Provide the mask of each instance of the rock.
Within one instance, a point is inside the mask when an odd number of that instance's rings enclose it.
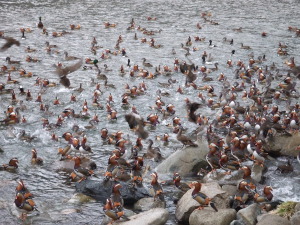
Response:
[[[300,223],[300,211],[297,212],[291,217],[290,222],[291,220],[291,225],[299,225]]]
[[[295,207],[294,209],[296,213],[297,212],[300,211],[300,202],[298,202]]]
[[[79,183],[77,181],[76,185],[75,183],[76,191],[92,197],[99,201],[105,202],[107,198],[109,198],[111,194],[112,188],[112,186],[117,182],[111,181],[106,182],[87,179]],[[124,200],[124,204],[127,205],[133,204],[137,201],[142,198],[149,197],[148,191],[146,189],[143,185],[138,187],[136,186],[132,189],[129,182],[123,182],[121,181],[117,183],[119,183],[123,186],[120,190],[122,196]]]
[[[234,220],[229,224],[232,225],[244,225],[244,223],[240,220]]]
[[[217,212],[211,209],[205,209],[201,210],[194,210],[192,214],[190,215],[189,220],[189,224],[192,225],[217,225],[215,224],[229,225],[236,217],[236,211],[233,209],[221,209]]]
[[[131,210],[124,208],[124,213],[127,218],[131,216],[136,215],[136,213],[135,213]],[[100,225],[106,225],[110,224],[111,220],[108,216],[105,216]],[[120,221],[119,220],[117,224],[123,220],[125,219],[121,218]],[[117,223],[112,223],[115,224]]]
[[[157,173],[161,174],[178,172],[181,176],[183,176],[188,174],[192,172],[195,168],[199,168],[199,165],[207,165],[206,162],[205,157],[208,152],[208,143],[205,141],[197,141],[198,147],[187,147],[181,150],[178,150],[172,154],[165,160],[160,164],[158,165],[156,169]]]
[[[148,211],[137,214],[133,216],[129,217],[130,221],[120,222],[119,222],[116,224],[123,225],[164,225],[167,221],[169,217],[169,212],[165,209],[160,208],[156,208]]]
[[[210,182],[218,182],[220,186],[221,185],[237,185],[238,182],[243,179],[243,172],[242,170],[232,171],[230,175],[226,175],[224,172],[224,170],[217,170],[216,172],[210,173],[206,175],[203,179],[203,182],[207,183]]]
[[[234,196],[237,192],[238,188],[237,190],[237,185],[224,185],[222,186],[222,190],[223,190],[227,192],[229,196]]]
[[[252,179],[258,183],[260,182],[262,178],[263,172],[265,168],[260,166],[261,165],[253,164],[251,171],[252,171],[251,176]]]
[[[245,208],[240,210],[237,214],[237,218],[242,221],[245,225],[255,225],[257,222],[257,216],[261,214],[261,210],[259,205],[256,203],[253,204]]]
[[[263,215],[259,217],[258,216],[259,223],[258,221],[257,225],[267,225],[265,224],[274,225],[289,225],[291,224],[290,221],[284,218],[277,215],[271,214],[267,214]]]
[[[134,205],[134,210],[139,211],[147,211],[154,208],[165,208],[166,206],[166,202],[160,201],[159,199],[155,201],[153,197],[149,197],[151,198],[143,198],[137,201]]]
[[[272,152],[279,153],[282,155],[291,156],[296,157],[298,152],[294,150],[299,144],[300,146],[300,133],[298,132],[290,135],[282,134],[277,134],[273,137],[268,139],[266,139],[269,149],[272,149]]]
[[[191,190],[187,191],[179,201],[177,204],[175,215],[177,220],[181,222],[188,222],[189,218],[189,217],[194,210],[199,207],[199,203],[192,198],[192,194],[193,190],[192,188]],[[229,197],[227,193],[223,190],[222,191],[221,187],[215,182],[211,183],[203,183],[201,188],[201,192],[202,192],[212,199],[218,209],[226,208],[229,204]]]
[[[61,214],[66,215],[74,213],[77,213],[81,211],[82,210],[78,209],[71,208],[69,209],[65,209],[60,212]]]
[[[68,202],[69,203],[81,203],[96,202],[96,200],[89,196],[85,195],[81,193],[75,193],[72,197]]]

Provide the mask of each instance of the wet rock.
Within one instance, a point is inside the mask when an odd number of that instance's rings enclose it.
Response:
[[[297,212],[291,217],[290,222],[291,220],[291,225],[299,225],[300,223],[300,211]]]
[[[237,185],[238,182],[243,179],[243,172],[242,170],[232,171],[229,175],[224,173],[224,170],[217,170],[217,171],[207,174],[203,179],[203,180],[205,183],[210,182],[218,182],[220,186],[221,185]]]
[[[222,190],[223,190],[227,192],[229,196],[234,196],[237,192],[237,185],[224,185],[222,186]]]
[[[229,224],[232,225],[246,225],[240,220],[234,220]]]
[[[297,212],[300,211],[300,202],[298,202],[295,207],[294,209],[296,213]]]
[[[192,188],[191,190],[187,191],[179,201],[177,204],[175,215],[177,220],[181,222],[188,222],[189,218],[191,214],[195,209],[199,207],[199,203],[192,198],[192,194],[193,190]],[[212,199],[218,209],[226,208],[229,204],[229,197],[227,193],[223,190],[222,191],[221,187],[215,182],[211,183],[203,183],[202,185],[201,192],[205,194],[210,198]]]
[[[81,203],[96,202],[96,200],[89,196],[85,195],[81,193],[75,193],[72,197],[68,202],[69,203]]]
[[[204,209],[202,210],[194,210],[192,214],[190,215],[189,220],[189,224],[192,225],[217,225],[215,224],[229,225],[236,217],[236,211],[233,209],[221,209],[217,212],[216,212],[212,209]]]
[[[282,155],[297,157],[297,151],[295,151],[295,149],[299,144],[300,146],[300,133],[298,132],[290,135],[282,134],[276,134],[274,137],[266,139],[268,145],[272,152],[278,153]]]
[[[137,201],[134,205],[134,210],[139,211],[147,211],[154,208],[165,208],[166,206],[166,202],[160,201],[159,199],[154,201],[154,198],[152,197],[148,198],[143,198]]]
[[[259,221],[258,221],[257,225],[267,225],[265,224],[274,225],[289,225],[291,224],[290,221],[285,218],[281,217],[277,215],[271,214],[266,214],[264,215],[263,215],[259,217],[258,218]]]
[[[127,218],[132,216],[137,214],[135,213],[131,210],[124,208],[124,213]],[[111,219],[107,216],[105,216],[100,225],[106,225],[111,224],[110,221],[111,223]],[[112,223],[114,224],[118,224],[123,221],[125,220],[126,222],[126,219],[121,218],[118,222]]]
[[[91,180],[87,179],[79,183],[77,181],[76,185],[75,183],[76,191],[92,197],[99,201],[105,202],[107,198],[109,198],[111,194],[112,188],[112,186],[117,182],[111,181],[106,182]],[[117,183],[119,183],[123,186],[120,190],[122,196],[126,205],[133,204],[137,201],[142,198],[149,197],[148,191],[146,189],[142,184],[142,186],[138,186],[132,187],[132,185],[128,182],[121,182],[121,181]]]
[[[260,182],[262,178],[263,172],[265,168],[260,166],[261,165],[254,164],[252,167],[252,169],[251,178],[258,183]]]
[[[196,166],[198,168],[200,164],[206,165],[206,162],[205,157],[208,151],[208,146],[207,142],[197,141],[198,147],[187,147],[183,149],[178,150],[172,154],[165,160],[160,164],[158,165],[156,169],[157,173],[161,174],[166,173],[172,173],[177,172],[182,176],[192,172]]]
[[[242,221],[245,225],[255,225],[257,222],[257,216],[261,214],[261,210],[259,205],[256,203],[253,204],[245,208],[240,210],[237,214],[237,218]]]
[[[61,214],[66,215],[74,213],[77,213],[81,211],[80,209],[76,209],[73,208],[69,209],[65,209],[60,212]]]
[[[133,216],[129,217],[130,221],[120,222],[116,224],[125,225],[164,225],[168,219],[169,217],[169,212],[165,209],[160,208],[156,208],[148,211],[137,214]]]

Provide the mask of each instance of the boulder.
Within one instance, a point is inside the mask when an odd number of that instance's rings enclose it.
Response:
[[[178,150],[172,154],[160,164],[158,165],[156,169],[157,173],[161,174],[178,172],[181,176],[187,175],[188,174],[195,170],[195,168],[199,169],[199,165],[201,165],[206,166],[207,164],[205,157],[208,152],[208,145],[207,141],[199,141],[201,140],[197,141],[198,147],[185,147],[184,149]]]
[[[297,212],[291,217],[290,222],[291,220],[291,225],[299,225],[300,223],[300,211]]]
[[[70,198],[72,199],[68,200],[68,203],[81,203],[96,202],[96,200],[89,196],[85,195],[81,193],[76,193]]]
[[[161,201],[158,199],[154,201],[154,198],[152,197],[148,198],[143,198],[137,201],[134,205],[134,210],[137,211],[147,211],[154,208],[165,208],[166,206],[166,202]]]
[[[258,183],[260,182],[262,178],[263,172],[265,169],[266,168],[259,166],[261,165],[253,164],[251,171],[252,171],[251,176],[252,179]]]
[[[76,190],[77,192],[82,193],[95,199],[99,201],[105,202],[107,198],[109,198],[111,194],[113,184],[119,183],[123,186],[120,190],[122,196],[124,200],[124,204],[127,205],[133,204],[137,201],[142,198],[149,197],[149,193],[143,185],[139,186],[132,187],[131,183],[127,182],[123,182],[121,181],[119,182],[111,181],[106,182],[87,179],[83,181],[75,184]]]
[[[294,209],[296,213],[297,212],[300,211],[300,202],[298,202],[295,207]]]
[[[192,195],[193,189],[191,189],[184,194],[182,198],[178,201],[175,214],[177,220],[181,222],[188,222],[189,218],[189,217],[194,210],[199,207],[199,203],[192,198]],[[205,194],[210,198],[212,199],[218,209],[226,208],[229,204],[229,197],[227,193],[223,190],[222,191],[221,187],[215,182],[211,183],[203,183],[202,185],[201,192]]]
[[[257,216],[261,214],[261,210],[260,206],[256,203],[253,204],[245,208],[240,210],[237,214],[237,218],[242,221],[245,225],[255,225],[257,222]]]
[[[217,225],[215,224],[229,225],[236,217],[236,211],[233,209],[221,209],[216,212],[214,210],[210,209],[205,209],[201,210],[194,210],[190,216],[189,219],[189,224],[192,225]]]
[[[125,225],[164,225],[167,221],[169,217],[169,212],[165,209],[160,208],[156,208],[148,211],[143,212],[139,214],[134,215],[128,218],[130,219],[129,221],[121,222],[114,223],[114,224]]]
[[[300,146],[300,134],[299,132],[289,135],[283,134],[279,134],[277,133],[274,137],[266,139],[268,147],[272,150],[272,152],[278,153],[282,155],[291,156],[296,157],[298,152],[299,151],[295,151],[295,149],[299,144]]]
[[[229,175],[224,173],[224,170],[216,170],[215,172],[209,173],[203,178],[203,182],[207,183],[210,182],[218,182],[220,186],[221,185],[237,185],[238,182],[243,179],[243,172],[242,170],[232,171]]]
[[[229,196],[233,196],[237,193],[238,189],[237,190],[237,185],[223,185],[222,188],[222,190],[226,191]]]
[[[268,224],[273,225],[291,225],[290,221],[285,218],[281,217],[277,215],[271,214],[264,214],[266,215],[261,215],[263,216],[258,217],[259,223],[258,221],[257,225],[264,225]]]

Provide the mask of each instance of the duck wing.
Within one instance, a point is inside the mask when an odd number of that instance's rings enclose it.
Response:
[[[55,65],[56,69],[55,73],[61,77],[61,78],[66,76],[71,73],[77,70],[82,66],[83,61],[81,58],[81,60],[74,64],[69,66],[67,66],[63,68],[59,67],[60,66]]]
[[[13,38],[9,37],[1,37],[1,38],[6,40],[6,43],[0,48],[0,52],[4,52],[5,51],[13,45],[15,45],[20,46],[20,42]]]

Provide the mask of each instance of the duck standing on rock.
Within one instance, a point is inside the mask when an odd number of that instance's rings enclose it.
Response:
[[[218,210],[213,202],[211,202],[211,199],[207,197],[204,193],[200,192],[202,186],[200,182],[196,181],[195,181],[191,183],[191,188],[195,187],[192,193],[192,198],[197,201],[200,205],[197,209],[200,210],[209,205],[217,212],[218,212]]]
[[[156,172],[154,172],[151,174],[152,178],[151,185],[154,191],[154,201],[156,201],[157,197],[162,201],[164,201],[164,199],[163,190],[161,186],[158,182],[158,176]]]
[[[190,189],[192,188],[187,184],[182,182],[181,183],[181,178],[179,174],[180,173],[174,173],[173,178],[174,183],[176,187],[177,188],[183,192],[185,192],[189,190]]]
[[[103,210],[108,217],[112,219],[109,224],[113,224],[114,222],[115,221],[120,219],[121,217],[125,217],[126,221],[127,220],[130,220],[126,217],[125,216],[124,213],[123,209],[122,211],[117,211],[119,210],[114,209],[113,204],[111,200],[112,199],[108,199],[107,198],[106,203],[103,208]]]
[[[187,146],[194,147],[198,147],[198,145],[191,140],[191,139],[184,135],[182,135],[183,128],[181,127],[179,127],[179,132],[178,132],[176,137],[178,141],[180,141],[183,145],[183,147]]]

